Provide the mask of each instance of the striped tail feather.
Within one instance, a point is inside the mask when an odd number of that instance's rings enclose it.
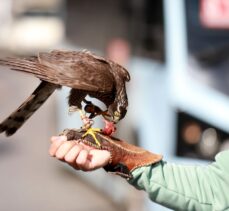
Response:
[[[10,136],[14,134],[33,114],[36,110],[38,110],[40,107],[48,98],[55,90],[59,86],[54,84],[43,81],[42,81],[32,94],[18,107],[16,111],[15,111],[7,118],[0,124],[0,133],[1,133],[5,132],[6,136]]]

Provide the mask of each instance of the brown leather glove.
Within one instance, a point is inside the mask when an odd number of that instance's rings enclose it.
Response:
[[[131,172],[137,168],[140,167],[153,164],[159,162],[163,156],[152,153],[141,148],[127,143],[127,142],[117,139],[117,138],[104,135],[101,133],[96,133],[95,135],[97,139],[101,145],[97,145],[94,139],[90,134],[83,138],[82,139],[82,135],[86,132],[85,131],[75,130],[70,130],[66,129],[61,135],[66,135],[68,140],[81,140],[84,144],[92,146],[98,149],[107,150],[111,153],[111,157],[110,161],[108,165],[103,168],[107,171],[114,173],[128,179],[132,178]]]

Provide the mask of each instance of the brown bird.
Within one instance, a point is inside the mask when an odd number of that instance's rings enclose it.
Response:
[[[130,80],[130,76],[127,70],[120,65],[112,61],[96,55],[88,51],[70,51],[52,50],[54,51],[43,53],[39,53],[38,56],[33,56],[25,58],[14,58],[0,59],[0,65],[10,66],[10,68],[14,70],[32,74],[42,81],[32,94],[7,118],[0,124],[0,133],[4,132],[8,136],[13,135],[26,121],[48,98],[54,91],[62,86],[66,86],[72,88],[69,95],[68,103],[70,112],[79,111],[84,124],[83,129],[90,129],[94,121],[91,119],[98,115],[102,115],[104,117],[106,126],[103,131],[104,133],[109,135],[114,131],[115,127],[114,125],[124,117],[127,111],[128,101],[126,92],[125,83]],[[104,111],[84,98],[88,95],[93,98],[96,98],[106,104],[107,110]],[[82,105],[83,101],[86,105],[83,111]],[[85,113],[85,112],[90,114],[88,118]]]

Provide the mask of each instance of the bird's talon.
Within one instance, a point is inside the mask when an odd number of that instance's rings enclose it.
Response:
[[[91,135],[95,141],[98,146],[100,147],[101,145],[95,134],[99,132],[100,134],[101,130],[100,128],[89,128],[82,136],[82,138],[86,137],[87,135]]]

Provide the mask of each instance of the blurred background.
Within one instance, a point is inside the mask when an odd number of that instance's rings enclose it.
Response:
[[[63,49],[78,50],[87,49],[109,58],[123,65],[129,70],[132,79],[128,85],[129,107],[126,118],[119,123],[117,136],[154,152],[163,154],[166,161],[179,163],[205,165],[213,160],[216,153],[229,148],[229,57],[229,0],[141,0],[128,0],[124,1],[100,0],[96,1],[88,0],[0,0],[0,57],[12,55],[16,56],[35,55],[40,51],[47,51],[53,49]],[[51,211],[66,211],[77,210],[84,211],[95,210],[141,211],[162,211],[166,209],[149,201],[145,193],[134,189],[124,179],[105,173],[102,169],[89,173],[75,171],[64,164],[49,157],[48,152],[50,136],[57,134],[65,128],[81,127],[81,122],[78,115],[68,116],[67,99],[69,88],[64,88],[54,94],[16,134],[10,138],[0,135],[0,210],[7,211],[19,210],[28,211]],[[36,78],[1,67],[0,72],[0,116],[1,120],[7,117],[35,88],[39,82]],[[98,126],[104,126],[98,118]]]

